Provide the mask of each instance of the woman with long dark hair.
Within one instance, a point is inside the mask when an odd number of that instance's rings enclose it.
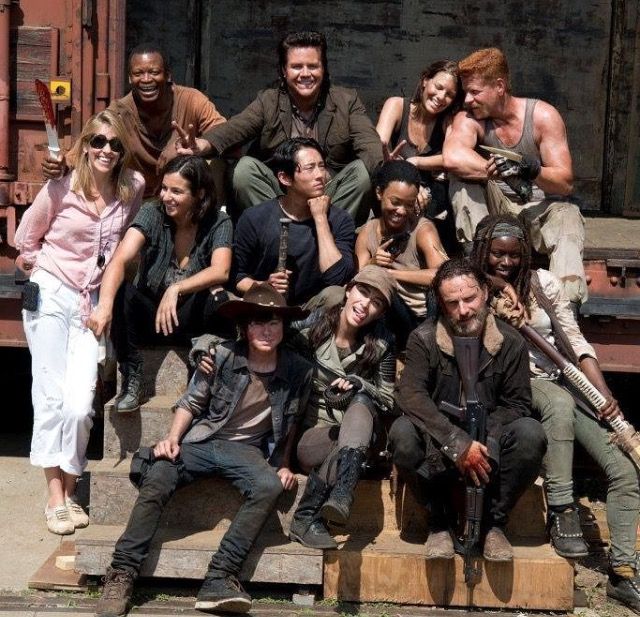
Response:
[[[456,61],[440,60],[429,65],[420,75],[413,97],[392,97],[386,100],[381,111],[376,128],[385,148],[385,159],[403,159],[414,165],[420,172],[423,186],[428,187],[432,197],[424,212],[427,217],[434,218],[447,211],[446,221],[435,218],[446,249],[456,248],[455,229],[448,196],[448,185],[443,167],[442,151],[446,130],[450,126],[453,115],[461,108],[463,95]]]
[[[129,169],[130,155],[124,126],[118,116],[107,110],[97,114],[88,121],[68,157],[74,171],[60,179],[48,181],[24,215],[16,233],[16,247],[21,252],[16,264],[31,274],[23,318],[24,328],[32,359],[34,424],[31,451],[31,464],[43,467],[48,489],[48,499],[45,512],[48,530],[63,535],[88,525],[88,517],[75,499],[76,482],[87,464],[86,452],[92,421],[99,354],[99,341],[87,326],[87,320],[97,297],[103,273],[128,225],[139,209],[145,185],[142,175]]]
[[[393,405],[393,386],[395,378],[395,355],[393,337],[386,328],[381,318],[390,305],[395,291],[395,282],[386,270],[377,266],[367,266],[358,273],[347,286],[343,303],[316,310],[298,327],[315,364],[312,393],[302,422],[302,434],[297,449],[298,462],[303,470],[309,474],[305,492],[294,515],[289,536],[307,546],[318,548],[333,548],[337,545],[328,532],[323,520],[344,524],[348,518],[360,472],[373,438],[375,421],[378,414],[390,411]]]
[[[569,558],[588,556],[588,548],[583,539],[574,497],[572,468],[574,441],[578,440],[607,476],[607,520],[611,536],[609,578],[607,594],[636,611],[640,610],[640,577],[637,570],[635,549],[640,497],[637,471],[630,459],[611,441],[606,421],[623,416],[604,379],[593,348],[582,335],[560,281],[556,276],[544,269],[531,270],[531,244],[526,229],[518,219],[510,216],[488,216],[479,223],[475,235],[472,258],[493,280],[497,289],[509,283],[516,291],[520,307],[501,297],[516,325],[524,321],[568,360],[577,366],[606,399],[605,408],[594,410],[559,376],[555,366],[536,346],[529,342],[530,366],[533,410],[539,414],[548,440],[547,454],[544,461],[546,490],[548,506],[548,525],[552,544],[559,555]]]
[[[105,273],[98,304],[88,323],[97,336],[110,327],[113,315],[116,353],[123,377],[123,386],[115,404],[118,412],[134,412],[140,405],[142,378],[142,360],[139,350],[140,344],[190,344],[190,338],[212,330],[216,301],[210,290],[227,283],[231,262],[232,225],[229,217],[216,209],[213,177],[207,161],[198,156],[182,155],[170,161],[165,168],[158,200],[145,203],[129,228]],[[140,263],[134,283],[124,282],[126,266],[133,262],[140,254]]]

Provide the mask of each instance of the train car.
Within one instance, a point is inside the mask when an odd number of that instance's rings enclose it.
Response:
[[[301,0],[292,11],[288,3],[265,0],[168,0],[152,3],[141,0],[0,0],[0,346],[25,346],[20,320],[20,288],[14,283],[14,232],[21,213],[44,183],[39,164],[46,151],[46,135],[33,83],[36,77],[49,85],[53,94],[62,146],[67,149],[88,117],[124,93],[126,86],[125,53],[136,44],[147,40],[165,46],[175,82],[203,89],[227,117],[241,110],[255,95],[277,78],[275,44],[285,32],[302,29],[320,29],[328,36],[331,77],[336,83],[355,86],[374,118],[386,96],[411,93],[420,70],[436,58],[461,58],[475,48],[494,45],[504,48],[510,61],[515,94],[544,98],[558,107],[566,122],[574,161],[576,197],[588,218],[585,265],[589,279],[590,301],[581,310],[582,328],[597,348],[605,370],[640,372],[640,220],[640,151],[637,138],[640,130],[640,9],[634,0],[565,0],[554,5],[554,11],[539,11],[534,4],[436,0],[424,3],[342,1],[328,4]]]

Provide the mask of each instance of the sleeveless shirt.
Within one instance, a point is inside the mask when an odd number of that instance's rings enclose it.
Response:
[[[484,145],[506,149],[531,157],[540,158],[539,150],[535,142],[534,135],[533,115],[538,99],[534,99],[526,98],[525,116],[522,133],[517,143],[513,146],[507,146],[500,140],[496,133],[496,129],[492,119],[485,120],[485,132],[482,144]],[[502,192],[509,198],[518,201],[517,197],[507,184],[498,179],[497,183]],[[532,201],[543,200],[545,196],[544,192],[534,184],[533,189]]]
[[[401,270],[419,270],[426,267],[422,254],[417,248],[416,239],[418,230],[428,222],[425,218],[420,218],[409,236],[406,247],[396,258],[392,265],[392,269]],[[423,319],[426,315],[426,296],[427,288],[416,284],[397,281],[397,292],[414,314]],[[375,256],[380,243],[377,236],[377,226],[380,219],[372,219],[365,224],[367,242],[366,246],[371,257]]]

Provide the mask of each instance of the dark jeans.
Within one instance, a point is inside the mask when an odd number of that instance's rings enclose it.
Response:
[[[489,499],[486,501],[491,524],[503,527],[507,521],[509,513],[525,490],[537,478],[546,448],[546,438],[541,423],[531,418],[520,418],[504,426],[499,438],[499,466],[491,472],[491,480],[486,493]],[[442,502],[445,498],[440,489],[447,484],[441,476],[450,476],[456,468],[446,458],[444,462],[450,468],[434,477],[425,478],[425,452],[434,450],[433,443],[427,444],[426,440],[431,438],[419,430],[408,417],[403,416],[394,421],[389,434],[389,447],[392,453],[394,462],[406,477],[409,485],[416,493],[416,500],[422,504],[432,504],[437,501]]]
[[[229,480],[245,499],[210,562],[208,574],[216,578],[238,574],[254,542],[267,518],[274,508],[283,488],[275,469],[269,465],[258,448],[241,443],[215,439],[200,443],[182,445],[180,457],[176,463],[166,460],[157,460],[147,471],[141,485],[139,495],[131,514],[126,530],[117,542],[112,561],[112,567],[126,570],[136,575],[148,555],[151,542],[160,520],[164,507],[176,489],[200,478],[218,475]]]
[[[119,289],[114,305],[114,343],[119,363],[139,364],[141,360],[139,349],[142,344],[191,346],[191,339],[205,333],[214,333],[224,336],[235,337],[235,330],[229,321],[216,315],[215,311],[220,303],[220,299],[206,290],[189,295],[177,308],[178,326],[174,326],[174,332],[168,336],[155,332],[155,320],[159,301],[144,294],[129,282],[125,282]]]

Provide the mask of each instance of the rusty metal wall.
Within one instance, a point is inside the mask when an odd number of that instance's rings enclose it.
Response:
[[[621,115],[625,100],[609,100],[608,85],[621,85],[616,75],[633,84],[633,71],[611,71],[613,36],[623,28],[621,46],[628,46],[634,31],[635,0],[546,0],[542,2],[522,2],[518,0],[340,0],[299,0],[292,2],[269,0],[165,0],[161,3],[129,0],[128,45],[150,38],[167,46],[176,81],[197,84],[207,93],[227,116],[236,113],[252,100],[257,90],[270,84],[276,76],[274,48],[280,36],[296,29],[319,29],[328,37],[330,70],[335,83],[357,87],[374,120],[386,96],[412,92],[420,69],[439,57],[458,59],[477,48],[494,45],[504,48],[511,63],[513,88],[516,94],[543,98],[556,106],[566,120],[576,174],[576,192],[586,210],[599,210],[604,199],[605,209],[621,214],[621,201],[637,199],[640,182],[630,183],[639,167],[616,174],[616,166],[608,163],[614,150],[620,160],[627,160],[629,132],[637,115],[624,118],[612,133],[610,117]],[[201,37],[199,70],[192,74],[194,40]],[[625,22],[612,31],[616,10],[624,15]]]

